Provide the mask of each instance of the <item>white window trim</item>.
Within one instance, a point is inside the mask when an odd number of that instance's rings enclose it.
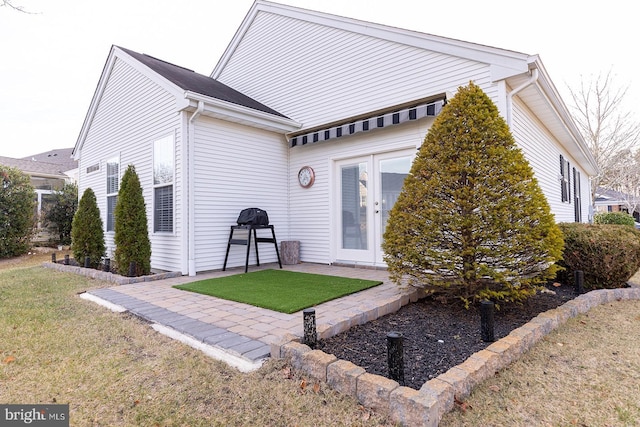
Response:
[[[105,222],[104,224],[106,233],[115,233],[115,214],[113,220],[113,230],[109,230],[109,200],[112,196],[117,198],[119,192],[121,176],[122,172],[120,155],[119,155],[107,159],[105,164],[106,192]],[[115,163],[118,165],[117,190],[119,191],[109,193],[109,166],[107,165]],[[112,210],[115,212],[115,205]]]
[[[153,141],[151,149],[152,153],[152,169],[151,173],[152,193],[152,233],[160,235],[176,235],[176,217],[175,201],[176,187],[175,183],[176,171],[176,143],[175,132],[171,133],[166,135]],[[173,166],[172,181],[168,183],[155,184],[155,144],[167,139],[171,139],[173,158]],[[172,186],[172,231],[156,231],[156,189],[169,186]]]

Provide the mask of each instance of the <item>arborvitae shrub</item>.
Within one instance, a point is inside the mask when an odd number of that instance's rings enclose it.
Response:
[[[635,226],[635,221],[633,217],[629,214],[625,212],[608,212],[604,213],[596,213],[594,216],[594,223],[599,224],[611,224],[624,225]]]
[[[564,233],[565,246],[561,265],[567,269],[562,276],[567,282],[573,284],[574,272],[581,270],[584,274],[584,286],[586,290],[596,289],[625,287],[627,282],[640,268],[640,233],[635,228],[624,225],[602,224],[563,223],[559,225]]]
[[[391,278],[398,283],[409,283],[446,298],[459,298],[467,302],[482,299],[520,301],[534,294],[537,285],[554,276],[563,246],[562,236],[530,166],[515,143],[508,126],[489,97],[476,85],[472,83],[467,87],[462,87],[443,109],[428,132],[415,160],[386,226],[383,247]]]
[[[18,169],[0,165],[0,258],[7,258],[25,254],[31,246],[31,238],[34,232],[35,220],[35,210],[36,202],[34,189],[30,182],[29,176]]]
[[[71,234],[73,218],[78,207],[78,188],[76,183],[65,183],[62,189],[54,192],[54,202],[45,213],[45,219],[51,232],[57,233],[59,237],[59,243],[63,245],[67,245],[71,243]]]
[[[151,244],[149,238],[145,203],[142,188],[137,174],[133,165],[129,165],[123,176],[114,213],[115,225],[115,234],[114,239],[116,246],[115,254],[116,268],[121,275],[128,275],[130,262],[136,262],[136,276],[150,274]]]
[[[85,257],[90,257],[90,268],[96,268],[100,265],[102,258],[105,254],[105,246],[103,224],[97,203],[95,194],[91,188],[87,188],[84,192],[79,202],[78,207],[72,221],[71,238],[72,241],[71,246],[74,258],[80,265],[84,265]]]

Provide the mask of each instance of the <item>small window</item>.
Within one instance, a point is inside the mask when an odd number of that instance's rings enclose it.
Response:
[[[154,202],[154,232],[165,232],[169,233],[173,232],[173,224],[174,216],[173,212],[174,200],[174,194],[173,189],[175,169],[175,156],[174,137],[171,135],[154,142],[153,148]]]
[[[99,170],[99,164],[95,164],[86,168],[86,173],[89,174],[91,173]]]
[[[560,174],[561,184],[561,201],[570,203],[571,199],[570,180],[570,163],[560,154],[560,168],[561,176]]]
[[[573,171],[573,184],[574,202],[575,222],[582,222],[581,199],[581,191],[580,172],[575,169],[575,166],[572,171]]]
[[[114,231],[115,229],[114,213],[118,195],[120,178],[119,175],[119,158],[108,159],[106,168],[107,172],[106,188],[107,198],[107,219],[106,217],[107,232]]]

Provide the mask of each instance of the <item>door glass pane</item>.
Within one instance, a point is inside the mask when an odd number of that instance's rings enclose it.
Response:
[[[368,245],[367,242],[367,194],[368,188],[367,163],[363,162],[358,164],[343,166],[341,170],[342,224],[342,249],[355,249],[366,250]]]
[[[380,176],[381,199],[382,233],[384,233],[389,215],[391,209],[397,200],[402,188],[404,180],[407,176],[410,170],[411,164],[411,157],[407,156],[393,159],[381,160],[379,164]]]

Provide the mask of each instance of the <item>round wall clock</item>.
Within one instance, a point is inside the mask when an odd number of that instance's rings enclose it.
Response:
[[[300,185],[304,188],[308,188],[312,186],[315,180],[315,174],[313,169],[309,166],[304,166],[299,170],[298,175],[298,180]]]

